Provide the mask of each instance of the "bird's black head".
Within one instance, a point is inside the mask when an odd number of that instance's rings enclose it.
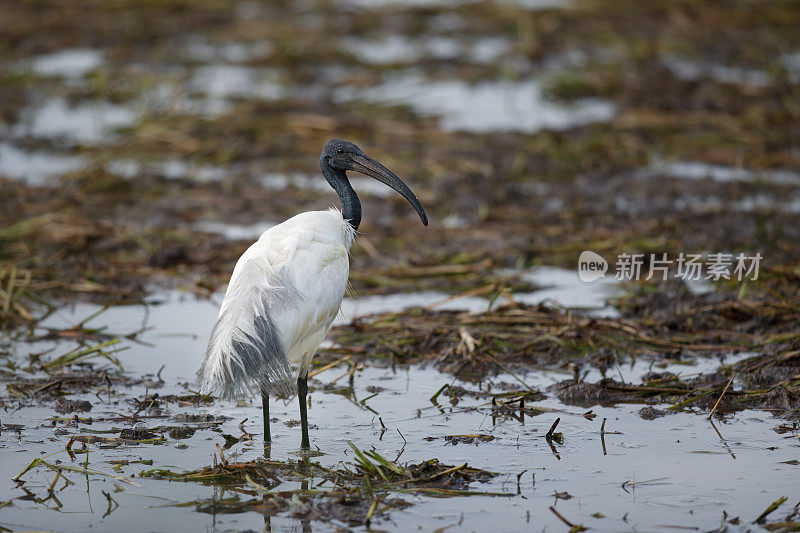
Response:
[[[331,139],[326,142],[321,156],[321,160],[325,160],[332,167],[342,170],[356,170],[353,166],[352,156],[357,155],[364,155],[363,151],[353,143],[349,141],[341,139]]]
[[[388,169],[368,156],[357,146],[353,143],[342,139],[330,139],[325,143],[320,159],[320,164],[326,178],[341,196],[340,191],[335,180],[347,180],[345,171],[349,170],[358,172],[374,178],[392,188],[409,201],[418,213],[424,225],[428,226],[428,220],[424,209],[417,198],[404,182]],[[334,169],[339,172],[328,172],[328,169]]]

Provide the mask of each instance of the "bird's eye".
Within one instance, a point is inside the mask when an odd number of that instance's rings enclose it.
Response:
[[[340,148],[338,148],[337,151],[338,154],[342,154],[344,153],[344,149]]]

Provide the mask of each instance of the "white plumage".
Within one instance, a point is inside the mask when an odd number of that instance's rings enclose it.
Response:
[[[259,239],[244,252],[235,266],[199,375],[202,391],[218,393],[224,397],[238,397],[248,393],[290,393],[295,386],[288,364],[296,365],[299,375],[304,375],[319,345],[325,338],[339,310],[348,281],[349,269],[348,253],[355,237],[355,231],[338,209],[301,213],[264,232]],[[272,320],[280,346],[268,346],[273,353],[264,353],[254,362],[235,343],[256,347],[260,332],[257,322],[259,318]],[[254,364],[269,369],[265,372],[253,367]]]
[[[425,226],[427,216],[420,202],[409,188],[393,173],[348,141],[332,139],[326,143],[320,158],[320,167],[325,178],[342,201],[342,211],[335,209],[302,213],[263,233],[257,242],[246,250],[235,266],[197,378],[202,390],[228,399],[261,392],[265,441],[270,443],[268,396],[275,393],[291,394],[294,390],[292,364],[297,368],[297,386],[302,428],[302,448],[309,448],[306,398],[308,368],[320,344],[326,336],[339,310],[349,277],[348,254],[361,220],[361,204],[348,179],[346,171],[356,171],[371,176],[397,191],[413,205]]]

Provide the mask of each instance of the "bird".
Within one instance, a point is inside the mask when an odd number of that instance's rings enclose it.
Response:
[[[349,278],[349,253],[362,219],[361,202],[350,184],[346,171],[354,171],[372,177],[395,190],[413,206],[424,225],[428,225],[427,214],[417,197],[403,181],[383,165],[368,156],[351,141],[330,138],[325,144],[320,157],[320,166],[323,177],[338,195],[342,208],[301,213],[267,230],[239,258],[233,271],[197,375],[197,382],[202,391],[228,400],[261,394],[265,446],[271,443],[269,397],[276,395],[292,396],[297,391],[302,429],[301,450],[310,450],[306,402],[308,369],[319,346],[326,336],[340,308]],[[295,382],[292,365],[296,367],[297,377]]]

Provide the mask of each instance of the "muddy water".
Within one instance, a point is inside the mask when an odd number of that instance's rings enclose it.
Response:
[[[374,525],[385,530],[435,529],[452,525],[451,531],[493,530],[501,522],[505,531],[561,530],[565,527],[548,508],[553,505],[570,520],[600,530],[672,530],[676,525],[710,529],[719,526],[724,511],[748,523],[781,494],[797,499],[797,467],[782,463],[799,457],[798,439],[773,432],[779,421],[764,412],[745,411],[712,426],[701,413],[678,413],[647,422],[637,415],[640,406],[594,407],[595,419],[583,418],[586,409],[566,406],[551,397],[535,403],[544,413],[532,418],[493,417],[485,400],[462,396],[455,405],[443,394],[434,405],[429,399],[445,382],[478,392],[488,384],[467,384],[431,368],[370,365],[355,373],[352,397],[325,389],[326,385],[343,385],[344,364],[315,376],[311,383],[310,421],[313,442],[324,454],[316,459],[329,468],[350,460],[348,440],[363,448],[374,448],[387,457],[413,462],[435,457],[448,464],[468,464],[503,474],[473,489],[509,493],[508,497],[479,496],[444,499],[403,495],[413,505]],[[211,516],[179,503],[228,496],[208,487],[134,477],[147,468],[191,469],[211,463],[216,444],[224,445],[223,433],[239,436],[243,430],[256,435],[225,450],[232,460],[249,460],[263,453],[258,436],[262,430],[258,403],[219,402],[205,409],[164,405],[165,418],[145,419],[148,426],[176,423],[169,418],[183,412],[223,415],[230,418],[218,428],[197,431],[191,439],[105,450],[90,444],[89,467],[111,473],[110,460],[153,460],[153,465],[130,464],[120,472],[137,486],[105,477],[66,473],[73,486],[55,485],[60,509],[53,498],[43,503],[21,498],[26,490],[44,500],[54,473],[41,468],[25,474],[22,487],[10,480],[34,458],[55,453],[50,459],[83,467],[85,455],[71,461],[63,449],[72,434],[127,426],[101,419],[133,411],[123,398],[151,392],[158,381],[153,375],[153,382],[117,391],[109,397],[84,397],[93,403],[91,426],[49,428],[55,412],[50,404],[3,412],[3,425],[20,424],[24,428],[0,432],[0,501],[15,499],[0,513],[0,525],[10,529],[139,531],[144,530],[262,530],[266,519],[256,512]],[[118,354],[123,365],[140,373],[161,373],[160,395],[186,392],[217,311],[217,303],[174,293],[152,298],[147,306],[112,307],[88,324],[105,324],[110,332],[121,334],[149,325],[140,338]],[[273,402],[273,459],[297,458],[300,428],[285,425],[298,417],[295,400]],[[343,524],[319,521],[304,523],[284,514],[268,520],[273,531],[305,530],[330,531]],[[43,326],[68,327],[97,310],[95,306],[79,305],[52,315]],[[529,386],[542,389],[566,376],[555,372],[533,371],[520,376]],[[720,361],[705,359],[692,366],[674,364],[664,369],[684,375],[713,370]],[[476,433],[491,435],[495,440],[478,444],[447,444],[443,436]],[[651,365],[643,362],[614,369],[624,381],[635,382]],[[54,347],[52,341],[13,345],[15,358]],[[565,441],[551,447],[543,436],[557,416]],[[510,374],[493,377],[494,389],[517,382]],[[376,309],[347,302],[353,314]],[[284,483],[278,490],[300,489],[297,483]],[[600,436],[601,419],[607,418],[605,437]],[[104,491],[120,505],[110,508]],[[57,353],[69,349],[69,342],[60,342]],[[382,432],[379,415],[388,429]]]

